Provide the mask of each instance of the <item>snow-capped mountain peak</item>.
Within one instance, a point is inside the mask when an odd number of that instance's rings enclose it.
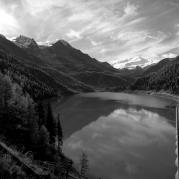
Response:
[[[119,60],[115,61],[112,63],[110,64],[115,68],[120,69],[124,68],[133,69],[137,67],[138,66],[142,67],[142,68],[155,62],[155,59],[151,58],[146,58],[138,56],[135,56],[137,57],[133,57],[128,59],[123,60]]]

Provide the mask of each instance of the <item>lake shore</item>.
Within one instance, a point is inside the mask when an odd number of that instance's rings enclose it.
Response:
[[[172,94],[168,92],[164,91],[157,91],[159,92],[155,91],[151,91],[139,90],[133,90],[135,91],[131,90],[124,91],[127,93],[139,94],[143,94],[162,97],[169,99],[171,99],[179,103],[179,95]]]

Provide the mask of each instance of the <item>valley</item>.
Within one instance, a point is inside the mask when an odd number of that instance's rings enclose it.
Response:
[[[116,122],[112,115],[127,113],[125,118],[129,120],[127,116],[128,112],[137,117],[145,115],[145,119],[148,125],[155,131],[155,126],[150,126],[149,115],[153,115],[157,122],[157,127],[161,121],[165,120],[168,123],[160,129],[166,137],[172,138],[168,142],[168,148],[162,152],[170,158],[170,164],[175,156],[170,152],[171,148],[174,150],[172,143],[173,140],[173,107],[176,101],[175,95],[179,95],[179,57],[164,59],[157,63],[147,66],[143,68],[138,66],[132,69],[116,69],[106,62],[100,62],[79,50],[74,48],[67,42],[63,40],[59,40],[50,46],[41,46],[36,43],[35,40],[21,35],[12,41],[8,40],[5,36],[0,36],[0,78],[1,82],[0,89],[2,94],[0,100],[1,135],[7,138],[1,140],[3,146],[16,153],[16,149],[14,149],[6,145],[7,142],[16,146],[23,144],[23,152],[27,153],[30,149],[34,158],[31,163],[41,170],[42,166],[35,164],[38,159],[42,162],[52,163],[59,176],[69,175],[80,177],[78,162],[79,152],[83,149],[90,148],[96,150],[91,143],[82,147],[77,150],[70,149],[69,145],[73,145],[73,136],[78,137],[85,135],[88,141],[92,136],[89,135],[88,130],[97,131],[89,126],[92,125],[105,125],[108,118],[114,121],[109,126]],[[108,173],[96,172],[97,165],[91,165],[92,169],[90,176],[92,179],[99,175],[104,177]],[[171,94],[166,101],[154,94],[161,94]],[[135,124],[137,128],[133,133],[137,135],[144,129]],[[172,167],[165,171],[171,175],[176,168]],[[134,157],[130,164],[137,160],[138,163],[136,167],[140,167],[142,163]],[[128,131],[131,126],[120,121],[120,125],[124,125]],[[121,175],[114,166],[114,177]],[[154,177],[164,176],[159,169]],[[138,173],[133,173],[134,179],[139,175],[144,176],[144,174]],[[115,145],[111,142],[112,150],[118,150]],[[102,140],[100,147],[102,150],[104,144],[109,145]],[[129,155],[125,153],[126,157],[121,160],[130,160]],[[99,135],[107,135],[100,128]],[[92,154],[88,151],[90,160],[94,160]],[[82,128],[85,128],[85,133],[79,136],[78,133],[82,133]],[[112,154],[108,151],[105,157],[106,159]],[[19,154],[19,146],[17,153],[26,160],[26,156]],[[142,150],[144,149],[139,142],[138,147]],[[112,155],[112,161],[118,162],[120,158],[116,161]],[[168,108],[168,112],[164,113],[164,108]],[[56,137],[60,139],[56,145]],[[159,137],[161,145],[165,145]],[[131,147],[135,150],[135,146],[131,143]],[[129,175],[121,170],[126,177]],[[149,168],[143,168],[147,173]],[[123,135],[130,135],[123,131]],[[147,131],[143,134],[150,135]],[[16,165],[13,160],[11,165]],[[109,137],[114,136],[111,132]],[[147,154],[152,155],[149,150]],[[154,150],[151,144],[150,149]],[[138,155],[138,151],[134,152]],[[48,167],[48,175],[50,169]]]

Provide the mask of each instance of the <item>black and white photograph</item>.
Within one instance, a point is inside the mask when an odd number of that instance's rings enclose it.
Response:
[[[179,150],[178,146],[179,134],[179,0],[0,0],[0,179],[179,179]]]

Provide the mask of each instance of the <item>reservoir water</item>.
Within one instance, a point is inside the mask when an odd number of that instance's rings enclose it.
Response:
[[[87,154],[89,162],[89,168],[88,173],[90,178],[113,179],[174,179],[174,177],[176,170],[174,163],[176,157],[174,153],[175,147],[175,108],[173,108],[175,102],[169,99],[150,95],[120,93],[100,92],[98,93],[91,93],[75,95],[63,101],[63,103],[57,100],[53,101],[53,109],[55,114],[60,113],[61,122],[64,132],[64,141],[63,150],[66,155],[73,159],[77,168],[79,168],[80,156],[83,151]]]

